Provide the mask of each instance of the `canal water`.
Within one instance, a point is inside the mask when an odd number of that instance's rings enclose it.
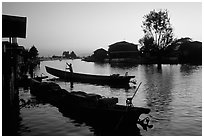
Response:
[[[202,66],[188,65],[162,65],[162,69],[158,70],[156,65],[113,64],[101,64],[90,62],[86,62],[76,59],[78,60],[68,60],[42,61],[39,67],[34,70],[37,75],[45,74],[51,78],[55,77],[45,72],[45,65],[63,70],[65,70],[66,62],[72,63],[74,72],[109,75],[112,74],[119,74],[124,75],[127,71],[129,75],[134,75],[136,79],[132,79],[138,83],[143,82],[133,100],[134,106],[150,108],[151,110],[150,115],[142,115],[141,118],[148,116],[152,120],[149,122],[155,126],[151,129],[145,131],[141,129],[140,134],[146,136],[202,136]],[[29,90],[19,89],[20,105],[20,118],[18,132],[19,135],[30,136],[63,136],[67,135],[72,136],[81,136],[104,135],[99,133],[91,126],[83,122],[78,121],[65,115],[58,110],[58,108],[47,103],[37,100],[35,96],[31,95]],[[119,104],[125,105],[125,101],[127,97],[131,97],[134,93],[135,89],[135,84],[130,83],[131,89],[117,88],[112,88],[108,86],[92,85],[93,84],[74,83],[72,87],[69,82],[55,80],[55,82],[68,91],[84,91],[88,93],[95,93],[109,97],[117,97],[119,100]]]

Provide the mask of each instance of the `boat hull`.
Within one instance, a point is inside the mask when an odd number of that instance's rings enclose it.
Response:
[[[62,104],[66,106],[60,108],[63,109],[64,109],[65,113],[67,111],[75,116],[80,116],[80,118],[84,118],[84,120],[89,120],[89,122],[94,123],[98,122],[96,123],[103,125],[108,125],[109,129],[113,129],[112,130],[121,128],[122,127],[128,127],[133,126],[135,127],[139,118],[141,114],[148,114],[150,111],[150,109],[138,107],[128,107],[123,105],[119,105],[117,104],[110,107],[103,107],[97,106],[99,107],[93,106],[87,106],[86,102],[81,101],[79,102],[73,102],[72,100],[68,100],[71,98],[66,98],[66,101]]]

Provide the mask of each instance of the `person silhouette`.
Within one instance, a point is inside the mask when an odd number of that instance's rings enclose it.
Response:
[[[73,73],[72,64],[70,63],[71,64],[66,63],[68,66],[69,71],[70,69],[70,73]]]

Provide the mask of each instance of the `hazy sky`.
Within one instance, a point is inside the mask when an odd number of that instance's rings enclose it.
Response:
[[[37,2],[39,3],[23,2],[2,2],[2,13],[5,14],[22,16],[27,17],[27,35],[26,39],[19,38],[18,41],[19,45],[24,45],[24,47],[29,48],[33,45],[35,45],[39,52],[40,56],[44,56],[61,55],[63,51],[74,51],[78,55],[85,53],[90,53],[99,48],[108,49],[108,45],[121,41],[125,41],[138,44],[138,40],[144,36],[144,34],[141,27],[144,15],[148,14],[152,9],[166,9],[169,11],[170,21],[174,29],[175,37],[179,38],[184,37],[190,37],[194,40],[202,41],[202,2],[166,2],[162,3],[152,2],[112,2],[114,3],[106,2],[98,2],[94,3],[90,2],[79,2],[75,3],[67,2],[59,3],[55,2],[47,3]]]

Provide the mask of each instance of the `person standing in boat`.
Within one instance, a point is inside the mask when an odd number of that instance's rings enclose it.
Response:
[[[67,70],[68,68],[70,72],[70,77],[69,77],[71,89],[73,88],[73,70],[71,62],[70,64],[66,62],[66,63],[68,66]]]
[[[70,63],[71,64],[66,63],[68,66],[69,71],[70,69],[70,73],[73,73],[72,64]]]

